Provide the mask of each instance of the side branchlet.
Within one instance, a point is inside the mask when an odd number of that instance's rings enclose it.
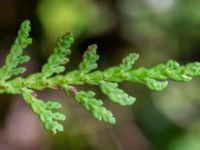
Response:
[[[30,38],[29,37],[29,33],[31,29],[30,26],[30,22],[28,21],[24,21],[21,25],[20,29],[18,32],[17,38],[15,39],[14,43],[11,48],[9,53],[6,58],[5,64],[4,66],[0,68],[0,82],[6,82],[4,81],[10,78],[14,75],[18,75],[25,72],[27,70],[23,67],[18,67],[19,64],[23,64],[29,61],[30,57],[26,55],[23,55],[23,49],[25,49],[28,45],[32,43],[32,39]]]

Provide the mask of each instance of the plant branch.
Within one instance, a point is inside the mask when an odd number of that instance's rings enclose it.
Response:
[[[118,83],[126,81],[143,84],[151,90],[161,91],[168,86],[168,80],[186,82],[190,81],[193,77],[200,76],[200,63],[198,62],[190,63],[186,65],[179,65],[176,61],[170,60],[165,63],[159,64],[150,68],[141,67],[139,68],[133,68],[134,63],[139,59],[139,55],[135,53],[130,54],[122,60],[121,64],[102,70],[97,70],[97,61],[99,57],[97,53],[97,45],[94,44],[89,46],[85,52],[79,66],[74,71],[62,73],[66,70],[64,65],[70,60],[66,57],[71,53],[70,47],[74,40],[73,35],[68,33],[58,39],[52,55],[50,55],[46,63],[42,67],[40,72],[24,77],[13,77],[23,73],[26,69],[17,65],[25,63],[29,60],[29,56],[23,55],[23,49],[31,43],[31,38],[29,38],[30,26],[30,22],[25,20],[22,24],[17,37],[7,57],[6,58],[5,65],[0,68],[0,93],[15,94],[20,94],[38,116],[46,129],[52,131],[55,135],[55,133],[63,131],[63,126],[57,121],[64,121],[65,115],[54,111],[62,107],[60,103],[51,101],[46,102],[38,98],[34,91],[43,90],[47,88],[55,90],[63,90],[67,95],[75,98],[73,99],[79,103],[97,119],[103,121],[114,124],[116,121],[111,111],[110,111],[103,106],[103,101],[95,97],[95,93],[92,91],[78,91],[76,86],[86,84],[99,86],[102,92],[109,97],[112,102],[119,104],[123,106],[131,105],[136,101],[135,97],[130,96],[121,89],[118,88]]]

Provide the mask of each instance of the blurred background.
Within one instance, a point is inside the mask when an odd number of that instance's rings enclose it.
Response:
[[[169,59],[174,59],[183,64],[194,61],[200,61],[200,0],[194,0],[109,0],[25,0],[0,0],[0,63],[3,64],[6,55],[16,36],[17,31],[21,22],[26,19],[30,20],[32,24],[32,31],[33,43],[26,51],[32,58],[30,62],[26,65],[28,69],[24,76],[34,72],[40,71],[42,65],[51,53],[57,38],[67,32],[72,32],[75,36],[75,43],[72,48],[70,63],[66,66],[68,71],[76,68],[82,57],[83,53],[89,44],[98,43],[98,53],[100,56],[99,65],[99,69],[103,69],[107,67],[119,64],[123,57],[132,52],[136,52],[140,54],[140,60],[136,63],[135,67],[145,66],[148,67],[164,62]],[[61,111],[65,113],[67,118],[64,124],[65,132],[54,135],[46,131],[37,117],[31,110],[27,104],[22,100],[20,96],[5,95],[0,95],[0,150],[199,150],[200,148],[200,79],[195,77],[191,82],[187,83],[170,82],[168,88],[161,92],[153,92],[141,85],[125,82],[119,86],[128,93],[136,97],[137,101],[133,106],[127,107],[119,106],[110,102],[107,97],[101,94],[98,87],[93,87],[87,86],[81,87],[95,90],[98,97],[104,100],[105,106],[111,110],[116,117],[117,121],[116,125],[112,126],[95,120],[91,115],[69,97],[65,96],[63,92],[47,90],[38,92],[39,97],[43,99],[55,99],[62,103],[63,107]]]

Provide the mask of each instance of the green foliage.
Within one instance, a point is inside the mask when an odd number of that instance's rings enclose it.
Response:
[[[160,91],[167,87],[168,83],[168,80],[172,80],[185,82],[189,81],[196,76],[200,76],[200,63],[198,62],[190,63],[184,66],[182,66],[175,61],[170,60],[165,63],[157,65],[151,68],[142,67],[137,69],[133,69],[133,65],[140,55],[134,53],[130,54],[122,60],[122,63],[117,66],[111,67],[101,71],[96,71],[97,65],[96,61],[100,58],[97,54],[97,46],[94,44],[89,46],[83,56],[83,59],[78,68],[72,71],[61,74],[65,69],[64,65],[69,61],[66,55],[70,54],[70,47],[74,40],[72,34],[68,33],[59,38],[54,49],[53,53],[42,67],[41,72],[29,75],[28,77],[13,77],[13,75],[18,75],[24,72],[26,69],[17,65],[25,63],[29,60],[29,56],[23,55],[23,49],[27,47],[31,42],[31,38],[29,38],[30,26],[30,22],[25,20],[22,24],[17,37],[6,59],[5,65],[0,70],[0,93],[16,94],[20,94],[23,98],[30,106],[35,114],[37,114],[46,129],[55,133],[63,131],[63,126],[57,121],[61,121],[65,120],[65,116],[61,113],[54,111],[61,108],[61,104],[57,102],[49,101],[46,102],[38,98],[34,90],[42,90],[46,88],[57,90],[63,89],[66,94],[73,97],[79,103],[97,119],[112,124],[116,122],[112,112],[106,109],[103,105],[103,101],[94,98],[95,94],[93,91],[78,91],[76,86],[84,84],[95,85],[99,86],[102,92],[107,95],[112,102],[117,103],[123,106],[132,105],[136,100],[134,97],[130,96],[117,86],[119,82],[128,81],[143,84],[152,90]]]
[[[29,56],[23,55],[22,56],[23,50],[23,49],[27,47],[28,45],[32,43],[32,39],[30,38],[29,37],[29,33],[31,29],[30,26],[30,22],[28,21],[24,21],[21,25],[21,26],[16,39],[15,39],[14,43],[11,48],[10,50],[10,54],[6,57],[5,65],[1,68],[0,69],[0,75],[1,79],[0,80],[1,82],[6,80],[13,76],[14,75],[18,75],[26,71],[26,69],[22,67],[17,67],[18,64],[22,64],[28,62],[30,58]]]
[[[58,74],[64,71],[65,69],[66,68],[62,65],[65,65],[69,60],[66,56],[71,53],[70,49],[69,49],[74,40],[73,39],[73,35],[70,33],[68,33],[63,36],[64,37],[59,38],[54,49],[54,53],[49,57],[47,63],[42,67],[42,71],[41,72],[43,77],[49,77],[53,75],[54,73],[57,74]]]
[[[23,91],[22,95],[25,101],[29,103],[34,113],[35,112],[37,114],[47,130],[51,130],[55,135],[59,130],[59,132],[63,131],[63,126],[59,123],[56,121],[64,121],[66,116],[58,112],[54,112],[51,110],[55,110],[58,109],[62,107],[59,103],[55,102],[49,101],[45,103],[45,102],[41,100],[36,98],[31,90],[27,89],[23,89]]]
[[[102,106],[103,104],[104,103],[100,100],[98,100],[92,97],[96,96],[95,95],[95,93],[91,91],[80,91],[76,93],[75,97],[76,101],[83,105],[85,109],[92,113],[93,116],[97,119],[101,121],[103,121],[113,124],[115,123],[115,119],[110,111],[106,109],[106,108]]]
[[[90,72],[90,71],[95,69],[97,68],[97,64],[96,62],[99,58],[100,57],[96,54],[97,46],[98,45],[92,44],[94,45],[90,45],[86,51],[83,56],[83,61],[80,63],[79,68],[80,72],[82,73],[86,73]]]
[[[107,95],[109,96],[107,97],[109,97],[111,101],[119,104],[123,106],[128,105],[132,105],[135,101],[136,99],[135,98],[130,96],[122,90],[118,88],[117,89],[118,85],[119,84],[115,83],[102,81],[100,87],[103,93]]]

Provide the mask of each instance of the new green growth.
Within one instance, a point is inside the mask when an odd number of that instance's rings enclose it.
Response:
[[[182,81],[184,82],[189,81],[196,76],[200,76],[200,63],[198,62],[190,63],[184,66],[181,65],[175,61],[170,60],[165,63],[159,64],[150,68],[140,67],[142,68],[133,68],[133,65],[139,57],[137,53],[132,53],[125,57],[119,65],[102,70],[96,70],[99,57],[97,54],[97,45],[93,44],[88,47],[83,56],[83,59],[75,70],[69,72],[65,71],[65,66],[69,61],[68,56],[71,52],[70,47],[74,41],[73,34],[68,33],[59,38],[51,55],[49,57],[46,63],[42,67],[40,72],[32,74],[26,77],[22,77],[18,76],[26,71],[26,68],[18,66],[29,61],[30,57],[24,54],[23,51],[32,41],[29,35],[31,29],[29,20],[27,20],[22,23],[16,39],[15,39],[14,43],[10,49],[10,53],[6,56],[5,64],[0,69],[0,93],[15,94],[19,94],[29,104],[33,111],[40,119],[46,129],[51,131],[54,133],[61,132],[64,130],[61,122],[65,120],[65,115],[56,111],[61,108],[61,104],[55,101],[44,101],[38,98],[35,91],[47,88],[57,90],[63,89],[68,96],[72,96],[75,100],[98,120],[113,124],[116,122],[112,112],[103,106],[103,101],[99,99],[95,98],[95,94],[92,90],[86,91],[82,90],[78,91],[76,86],[86,84],[99,86],[103,94],[107,95],[112,102],[119,104],[123,106],[131,105],[135,102],[136,98],[128,95],[122,89],[118,88],[118,83],[126,81],[143,84],[144,85],[151,90],[161,91],[168,86],[168,80]]]

